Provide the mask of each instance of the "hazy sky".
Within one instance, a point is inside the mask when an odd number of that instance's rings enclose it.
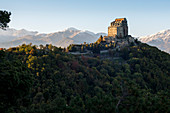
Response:
[[[107,32],[108,27],[112,21],[116,18],[122,17],[126,17],[128,21],[129,29],[129,33],[133,36],[140,36],[149,35],[157,32],[161,30],[170,29],[170,0],[0,0],[0,10],[6,10],[12,13],[11,17],[10,28],[21,29],[23,28],[28,30],[37,31],[42,33],[46,33],[60,31],[69,27],[74,27],[78,29],[84,30],[88,30],[96,33],[99,32]]]

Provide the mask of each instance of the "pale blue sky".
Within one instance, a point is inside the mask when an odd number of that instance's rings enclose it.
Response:
[[[66,28],[70,27],[74,27],[78,29],[84,30],[88,30],[96,33],[99,32],[107,32],[107,28],[110,24],[110,22],[117,18],[122,17],[126,17],[128,21],[129,29],[129,33],[133,36],[140,36],[149,35],[157,32],[161,30],[170,29],[170,0],[0,0],[0,10],[6,10],[12,12],[10,25],[9,23],[10,28],[21,29],[23,28],[28,30],[37,31],[42,33],[46,33],[60,31]]]

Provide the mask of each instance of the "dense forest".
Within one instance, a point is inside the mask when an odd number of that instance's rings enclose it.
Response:
[[[50,45],[48,47],[41,45],[37,47],[37,46],[31,44],[27,45],[24,44],[18,47],[12,48],[5,50],[0,50],[0,112],[3,113],[169,113],[170,111],[170,92],[169,88],[170,84],[170,55],[146,44],[138,43],[138,45],[126,47],[117,52],[122,59],[123,60],[115,60],[101,59],[100,56],[95,57],[91,57],[80,55],[72,55],[65,52],[60,48]]]

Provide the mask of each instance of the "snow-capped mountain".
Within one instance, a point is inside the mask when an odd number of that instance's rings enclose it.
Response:
[[[141,42],[148,43],[150,45],[155,46],[164,51],[170,53],[170,29],[166,30],[164,30],[152,35],[140,37],[139,39]]]
[[[10,28],[8,28],[5,30],[0,29],[0,36],[14,36],[19,37],[27,35],[34,35],[38,33],[39,32],[34,31],[36,32],[30,31],[28,31],[24,29],[18,30]]]
[[[0,42],[8,42],[13,40],[19,37],[25,36],[28,35],[35,35],[39,32],[28,31],[24,29],[19,30],[13,29],[7,28],[9,29],[4,30],[0,29]]]
[[[96,34],[90,31],[84,30],[86,31],[75,29],[77,28],[70,27],[72,28],[65,29],[65,30],[52,33],[45,34],[41,34],[35,31],[28,31],[24,29],[18,30],[9,28],[6,30],[4,30],[0,29],[0,48],[7,48],[20,45],[24,43],[27,44],[32,43],[36,45],[37,45],[44,44],[42,45],[48,44],[52,44],[59,47],[66,47],[71,44],[80,44],[85,42],[88,43],[92,43],[96,41],[100,36],[100,35],[105,36],[108,34],[104,33],[98,33]],[[167,52],[170,53],[170,29],[162,31],[161,31],[155,34],[148,36],[139,37],[139,40],[142,42],[147,43],[150,45],[155,46],[162,50]]]
[[[71,27],[71,28],[66,29],[62,31],[46,34],[40,34],[37,32],[29,31],[22,29],[23,30],[7,29],[6,31],[0,30],[0,48],[7,48],[20,45],[24,43],[27,44],[31,43],[37,45],[44,44],[42,45],[48,44],[52,44],[56,46],[66,47],[71,44],[80,44],[86,42],[86,43],[90,43],[94,42],[98,39],[100,35],[102,35],[104,36],[108,34],[104,33],[99,33],[95,34],[95,33],[89,31],[85,31],[79,30],[75,28]]]

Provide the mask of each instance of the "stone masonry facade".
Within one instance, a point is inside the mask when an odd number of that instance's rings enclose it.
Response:
[[[115,21],[111,22],[111,24],[108,28],[108,36],[115,36],[115,35],[120,38],[124,37],[128,35],[128,27],[126,18],[117,18],[119,19],[115,19]]]
[[[104,36],[103,39],[104,37],[104,41],[109,42],[114,42],[115,41],[115,37],[116,38],[122,39],[128,36],[128,26],[126,18],[119,18],[115,19],[115,21],[111,22],[110,26],[108,28],[108,36]]]

